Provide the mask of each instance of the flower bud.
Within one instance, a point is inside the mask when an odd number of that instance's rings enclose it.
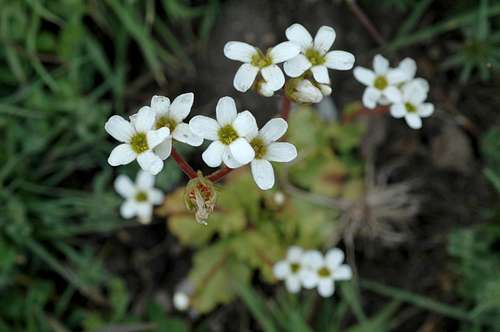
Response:
[[[197,177],[189,181],[187,185],[184,198],[186,206],[189,210],[195,212],[195,217],[198,223],[207,225],[207,220],[209,216],[214,210],[216,202],[216,192],[214,184],[199,172]]]
[[[285,93],[287,97],[296,102],[305,103],[318,103],[323,99],[323,94],[321,90],[313,84],[310,80],[301,78],[292,79],[287,82],[285,88]]]

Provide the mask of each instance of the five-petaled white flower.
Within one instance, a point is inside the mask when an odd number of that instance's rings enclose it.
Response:
[[[236,168],[246,164],[253,160],[255,156],[254,150],[245,137],[256,127],[256,121],[252,114],[248,111],[237,113],[236,105],[233,98],[225,96],[219,99],[216,108],[216,115],[217,121],[211,118],[205,116],[199,115],[192,118],[189,124],[192,131],[205,139],[213,141],[203,153],[202,158],[209,167],[218,167],[222,162],[230,168]]]
[[[126,201],[120,206],[120,213],[123,217],[128,219],[137,216],[141,223],[146,224],[151,221],[153,205],[161,204],[164,196],[161,191],[153,187],[155,178],[151,173],[144,171],[139,171],[135,183],[132,182],[129,177],[120,174],[116,179],[114,185],[115,189]]]
[[[396,118],[404,118],[409,127],[416,129],[420,129],[422,125],[422,121],[421,118],[429,117],[434,111],[434,105],[430,103],[424,103],[427,96],[427,89],[420,82],[413,80],[403,85],[401,89],[402,91],[402,100],[397,103],[393,103],[390,108],[391,115]]]
[[[194,97],[194,93],[185,93],[175,98],[172,103],[168,97],[154,95],[152,98],[150,107],[146,106],[144,107],[153,111],[155,115],[155,123],[154,127],[157,129],[165,127],[169,129],[170,135],[160,144],[154,148],[154,152],[163,160],[167,159],[170,155],[172,147],[172,139],[194,146],[199,146],[203,143],[203,139],[192,132],[188,124],[182,121],[189,115],[193,103]]]
[[[301,48],[301,53],[292,59],[284,63],[284,69],[287,75],[291,77],[298,77],[304,74],[309,69],[312,73],[314,78],[318,83],[325,84],[329,84],[330,80],[327,68],[339,70],[348,70],[352,68],[355,60],[354,55],[348,52],[336,50],[328,52],[335,41],[336,33],[332,27],[326,26],[322,26],[317,32],[313,40],[312,36],[301,24],[295,23],[286,29],[286,37]]]
[[[288,162],[296,158],[297,154],[297,150],[293,144],[286,142],[275,142],[284,135],[288,127],[287,122],[281,118],[270,119],[259,131],[255,122],[250,133],[246,137],[255,152],[255,156],[251,163],[251,171],[254,179],[259,188],[263,190],[271,189],[274,185],[275,179],[273,167],[270,161],[281,162]]]
[[[268,93],[262,95],[269,95],[269,91],[275,91],[280,89],[285,84],[285,78],[283,73],[277,64],[293,58],[298,54],[300,50],[298,46],[290,42],[283,42],[267,50],[265,54],[259,49],[253,46],[243,42],[233,41],[225,43],[224,50],[224,55],[229,59],[243,62],[236,74],[233,82],[235,89],[241,92],[245,92],[251,88],[258,74],[260,73],[264,81],[265,86],[264,90]]]
[[[323,297],[328,297],[334,294],[335,288],[334,282],[337,280],[348,280],[352,278],[352,273],[351,268],[347,265],[342,263],[344,259],[344,254],[339,248],[333,248],[328,251],[324,257],[320,252],[315,250],[304,253],[302,263],[305,267],[301,272],[301,279],[303,287],[309,289],[317,287],[318,289],[318,293]]]
[[[364,106],[370,108],[374,108],[378,102],[379,103],[386,99],[390,102],[399,102],[401,99],[401,94],[397,86],[397,85],[405,80],[405,76],[400,69],[389,69],[389,63],[387,59],[380,55],[375,55],[373,62],[374,71],[360,66],[355,68],[353,74],[358,81],[367,86],[364,92],[362,99]]]
[[[287,253],[286,259],[278,262],[273,266],[273,273],[275,277],[279,280],[284,280],[287,290],[292,293],[296,293],[300,291],[301,287],[301,279],[300,275],[304,268],[302,261],[303,261],[303,249],[297,246],[290,246]]]
[[[152,150],[161,143],[170,135],[170,130],[167,128],[154,129],[155,119],[155,115],[147,108],[143,107],[139,111],[131,120],[130,122],[119,116],[115,115],[109,118],[105,125],[105,130],[113,137],[122,143],[113,149],[108,159],[108,163],[112,166],[124,165],[129,163],[136,159],[143,170],[148,171],[153,174],[157,174],[163,169],[163,161]]]

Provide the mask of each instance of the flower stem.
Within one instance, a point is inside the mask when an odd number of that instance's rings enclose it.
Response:
[[[347,3],[350,9],[356,17],[377,43],[381,46],[385,45],[385,41],[381,34],[377,29],[372,22],[364,12],[359,6],[355,0],[346,0]]]
[[[215,183],[222,179],[225,176],[233,170],[233,169],[230,168],[226,166],[224,166],[211,174],[207,176],[207,179]]]
[[[281,107],[280,116],[286,121],[288,121],[289,114],[291,109],[291,101],[286,96],[282,96]]]
[[[349,122],[350,122],[356,117],[363,115],[371,116],[376,115],[381,115],[387,113],[391,109],[387,106],[379,106],[373,109],[369,109],[364,107],[359,109],[352,113],[348,114],[347,114],[343,117],[343,121],[348,123]]]
[[[196,178],[197,174],[194,170],[184,158],[178,153],[174,147],[172,147],[171,154],[172,157],[176,162],[182,171],[191,179]]]

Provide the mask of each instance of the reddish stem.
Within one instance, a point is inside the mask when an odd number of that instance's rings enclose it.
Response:
[[[363,115],[371,116],[376,115],[381,115],[386,113],[390,110],[388,106],[380,106],[373,109],[364,108],[364,107],[355,112],[349,114],[345,116],[344,115],[343,121],[346,122],[351,122],[355,117]]]
[[[197,174],[194,170],[180,154],[176,151],[174,147],[172,147],[171,154],[172,157],[176,162],[182,171],[191,179],[196,178]]]
[[[280,115],[285,121],[288,121],[289,114],[291,109],[291,101],[286,96],[282,96],[281,104],[281,108]]]
[[[230,168],[226,166],[224,166],[211,174],[207,176],[207,179],[213,182],[217,182],[233,170],[233,169]]]
[[[377,43],[382,46],[386,43],[380,32],[376,28],[372,22],[359,6],[355,0],[347,0],[347,4],[356,17]]]

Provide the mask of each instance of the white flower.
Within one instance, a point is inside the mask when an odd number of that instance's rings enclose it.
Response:
[[[427,96],[427,89],[420,82],[413,80],[403,85],[401,89],[402,91],[402,99],[400,102],[392,104],[390,110],[391,115],[396,118],[400,118],[404,117],[408,126],[414,129],[418,129],[422,127],[422,122],[421,118],[429,117],[434,111],[434,105],[430,103],[424,103]]]
[[[397,85],[405,80],[405,75],[400,70],[389,68],[389,61],[379,54],[374,57],[373,63],[374,71],[360,66],[356,67],[353,72],[356,79],[367,87],[364,92],[362,100],[365,107],[373,108],[385,98],[391,102],[399,102],[401,98],[401,94],[397,86]]]
[[[146,224],[151,221],[153,205],[160,204],[163,200],[164,195],[161,191],[153,187],[155,178],[150,172],[139,171],[135,183],[132,182],[129,177],[120,174],[116,179],[114,185],[115,189],[125,200],[120,209],[121,216],[128,219],[137,216],[142,224]]]
[[[188,124],[182,121],[189,115],[193,103],[194,95],[193,93],[185,93],[175,98],[171,104],[169,98],[162,96],[153,96],[151,100],[151,107],[146,106],[144,107],[154,112],[155,116],[155,123],[154,127],[157,129],[164,127],[169,129],[170,135],[160,144],[154,148],[154,152],[163,160],[167,159],[170,155],[172,147],[172,139],[194,146],[199,146],[203,143],[203,139],[192,132]]]
[[[245,136],[249,134],[252,129],[256,127],[256,120],[249,111],[245,111],[238,114],[234,100],[230,97],[224,97],[219,99],[216,108],[216,115],[217,121],[208,117],[199,115],[192,118],[189,124],[192,131],[205,139],[213,141],[203,153],[202,158],[209,167],[218,167],[222,162],[230,168],[236,168],[246,164],[254,159],[255,153]]]
[[[185,311],[189,306],[189,298],[187,294],[182,292],[176,292],[173,297],[173,304],[176,309],[180,311]]]
[[[348,52],[335,50],[328,52],[335,41],[336,33],[332,27],[326,26],[320,27],[315,36],[314,40],[308,31],[301,25],[296,23],[290,26],[286,31],[286,37],[301,48],[301,53],[292,59],[285,62],[284,69],[287,75],[291,77],[298,77],[304,74],[309,69],[312,73],[314,78],[318,83],[325,84],[329,84],[330,80],[327,68],[339,70],[348,70],[352,68],[355,60],[354,55]]]
[[[291,246],[288,250],[286,259],[282,261],[277,262],[273,267],[273,273],[276,278],[280,280],[284,280],[287,290],[292,293],[296,293],[300,291],[301,287],[301,282],[300,275],[304,268],[302,264],[303,256],[303,249],[297,246]]]
[[[342,263],[344,259],[344,254],[339,248],[334,248],[329,250],[324,257],[319,251],[308,251],[303,256],[302,264],[306,267],[301,273],[301,281],[304,288],[311,289],[317,286],[320,296],[327,297],[333,295],[335,288],[334,282],[337,280],[348,280],[352,278],[352,273],[351,268],[347,265]]]
[[[428,91],[429,90],[429,86],[428,81],[422,78],[415,78],[417,67],[416,62],[412,59],[408,57],[404,59],[399,63],[398,68],[402,73],[404,76],[404,83],[408,82],[413,81],[421,85],[424,90]]]
[[[290,42],[283,42],[268,50],[265,55],[260,49],[243,42],[231,41],[224,45],[224,54],[227,58],[243,62],[235,75],[233,83],[235,89],[241,92],[245,92],[252,87],[256,77],[260,73],[262,77],[268,84],[266,91],[270,90],[275,91],[280,89],[285,83],[285,77],[281,70],[277,64],[295,57],[300,51],[298,46]]]
[[[251,163],[251,171],[254,179],[259,188],[263,190],[268,190],[274,186],[275,180],[273,167],[270,161],[281,162],[288,162],[296,158],[297,152],[295,146],[290,143],[284,142],[275,142],[284,135],[288,127],[287,122],[281,118],[270,119],[259,131],[255,122],[250,133],[246,137],[255,152],[255,156]]]
[[[153,174],[157,174],[163,169],[163,162],[152,150],[165,140],[170,134],[169,128],[161,128],[154,131],[155,115],[148,108],[142,107],[131,122],[128,121],[119,116],[115,115],[109,118],[105,125],[105,130],[113,137],[122,143],[113,149],[108,159],[108,163],[112,166],[124,165],[129,163],[136,159],[143,170],[148,171]]]

